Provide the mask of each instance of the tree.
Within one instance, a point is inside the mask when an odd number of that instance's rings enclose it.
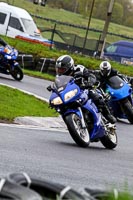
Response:
[[[78,6],[78,10],[77,8],[78,12],[78,13],[82,14],[84,17],[89,16],[91,11],[91,7],[94,0],[84,0],[80,1],[82,0],[77,0]]]
[[[93,14],[94,17],[100,19],[105,20],[108,7],[108,2],[110,1],[106,0],[99,0],[101,1],[97,0],[95,2],[95,4]]]
[[[115,23],[122,24],[123,12],[123,6],[119,3],[116,2],[114,6],[112,16],[111,21]]]
[[[133,1],[131,0],[115,0],[115,3],[112,15],[112,19],[111,20],[112,22],[124,25],[132,26],[132,23],[131,18],[133,18]],[[58,8],[66,9],[67,10],[81,14],[85,17],[89,16],[90,14],[91,7],[92,3],[92,0],[52,0],[48,0],[47,4],[50,6]],[[92,16],[98,19],[105,20],[106,18],[106,14],[110,0],[95,0]],[[33,0],[36,1],[40,1],[38,0]]]
[[[129,18],[131,15],[133,18],[133,11],[132,0],[117,0],[119,4],[120,3],[122,5],[123,9],[122,24],[124,25],[127,18]]]

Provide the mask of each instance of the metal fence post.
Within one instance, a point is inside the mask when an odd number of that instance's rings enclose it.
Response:
[[[55,22],[54,28],[51,35],[51,42],[50,49],[52,49],[52,45],[53,41],[56,28],[56,24]]]

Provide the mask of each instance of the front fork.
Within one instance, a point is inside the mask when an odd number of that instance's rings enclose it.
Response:
[[[75,110],[71,109],[66,111],[65,113],[61,113],[59,108],[59,111],[57,108],[57,112],[59,112],[62,116],[63,120],[65,118],[63,117],[70,113],[75,113],[80,117],[81,121],[82,128],[86,129],[87,128],[85,122],[83,114],[81,107],[77,107],[77,109]]]
[[[7,65],[7,69],[10,71],[14,71],[15,66],[18,66],[18,62],[14,60],[10,60],[12,61],[9,61]]]
[[[78,109],[80,113],[81,121],[83,130],[84,129],[86,129],[87,128],[85,122],[84,118],[83,113],[80,107],[78,107]]]

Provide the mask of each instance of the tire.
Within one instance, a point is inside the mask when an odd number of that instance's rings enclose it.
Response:
[[[0,199],[7,200],[11,199],[14,200],[34,200],[32,199],[40,200],[42,199],[41,195],[37,192],[36,191],[26,187],[22,186],[18,184],[13,181],[7,180],[9,179],[4,178],[3,181],[5,181],[1,188],[0,195]]]
[[[127,101],[125,101],[121,103],[121,107],[122,107],[125,114],[128,120],[132,125],[133,123],[133,107],[128,99]]]
[[[71,114],[70,114],[66,116],[65,116],[64,120],[66,124],[68,129],[71,136],[78,146],[83,147],[88,147],[90,143],[90,136],[88,131],[87,128],[82,128],[81,124],[81,120],[79,116],[73,113]]]
[[[11,71],[11,75],[15,80],[20,81],[22,80],[24,75],[22,70],[20,66],[15,66],[13,71]]]
[[[30,190],[32,195],[33,191],[36,195],[43,197],[40,199],[48,199],[46,200],[55,199],[69,199],[84,200],[86,199],[84,196],[77,191],[72,188],[68,186],[62,185],[57,183],[53,183],[53,182],[41,179],[33,178],[35,177],[30,177],[28,174],[24,173],[12,173],[14,174],[10,174],[7,178],[7,180],[17,185],[17,186],[21,186],[22,189],[28,189],[29,192]],[[40,198],[36,198],[32,197],[32,199],[38,199]],[[27,198],[27,199],[24,200],[32,200]],[[22,196],[20,199],[22,198],[22,200],[23,200]],[[64,189],[64,193],[63,191]],[[8,190],[7,191],[8,193]]]
[[[110,124],[112,125],[108,124],[108,128],[106,124],[106,128],[107,127],[106,133],[100,140],[104,147],[108,149],[114,149],[117,145],[118,141],[115,127],[111,127],[115,125]]]

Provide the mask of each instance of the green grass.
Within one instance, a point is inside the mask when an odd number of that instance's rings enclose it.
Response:
[[[50,50],[48,47],[44,47],[43,45],[28,43],[30,42],[19,41],[21,40],[5,37],[1,36],[5,41],[18,50],[20,51],[18,52],[22,52],[26,54],[31,54],[33,55],[35,59],[42,57],[47,58],[51,58],[56,59],[60,56],[64,54],[68,54],[72,56],[75,61],[75,64],[81,64],[85,66],[90,69],[98,69],[100,62],[102,61],[88,56],[85,56],[77,54],[72,54],[66,51],[59,51],[55,49]],[[112,61],[111,63],[113,68],[117,69],[120,73],[128,75],[133,77],[133,66],[126,66]],[[39,77],[50,80],[54,80],[53,77],[53,76],[39,72],[28,70],[25,69],[24,71],[29,75],[31,75]]]
[[[0,85],[0,107],[0,119],[3,120],[7,121],[12,122],[15,117],[27,116],[31,116],[46,117],[58,116],[58,114],[53,110],[49,108],[49,104],[46,102],[38,99],[31,95],[26,94],[16,89],[12,89],[12,88],[6,86]]]
[[[77,14],[61,9],[51,8],[47,6],[44,8],[39,7],[41,6],[37,6],[39,12],[37,12],[39,16],[46,17],[52,19],[54,19],[58,21],[65,22],[86,27],[88,26],[88,18],[83,18],[83,16],[79,14]],[[114,33],[116,34],[123,35],[128,37],[133,38],[133,28],[112,23],[110,23],[108,30],[108,32]],[[56,29],[61,31],[65,33],[72,33],[84,38],[86,34],[86,30],[61,25],[57,23],[56,24]],[[93,18],[92,17],[89,28],[92,29],[100,30],[102,31],[103,30],[105,21],[100,20]],[[38,27],[53,28],[55,23],[38,19],[34,17],[34,19],[36,22],[38,26]],[[94,39],[98,40],[100,35],[100,32],[88,31],[88,39]],[[107,34],[106,42],[111,43],[124,38]],[[51,38],[51,33],[47,32],[42,33],[42,34],[44,38],[45,37],[49,39]],[[55,34],[54,40],[61,41],[61,38],[56,38],[59,37]],[[35,11],[34,8],[31,12],[29,9],[29,12],[34,13],[32,14],[36,13],[37,8],[35,6]]]
[[[88,23],[88,17],[83,17],[82,15],[67,11],[63,9],[52,8],[47,5],[44,7],[43,7],[39,5],[34,5],[33,3],[26,0],[8,0],[10,3],[11,5],[13,1],[14,3],[14,5],[25,9],[30,13],[42,16],[48,18],[63,22],[67,22],[72,24],[79,25],[87,27]],[[133,38],[133,28],[116,24],[112,23],[110,23],[109,27],[108,32],[115,33]],[[78,35],[85,38],[86,30],[78,29],[66,26],[58,25],[58,22],[57,25],[57,29],[67,33],[73,33]],[[92,28],[97,29],[102,31],[104,26],[105,21],[99,20],[100,19],[91,18],[90,26],[88,27]],[[50,23],[52,22],[42,20],[35,18],[34,19],[39,27],[49,28],[53,28],[55,23]],[[112,36],[113,35],[108,35],[105,41],[111,43],[120,39],[122,39],[120,37]],[[89,31],[88,34],[88,38],[94,38],[98,40],[100,35],[100,33]],[[50,39],[51,37],[51,33],[46,32],[42,35],[46,38]],[[0,0],[0,1],[4,1],[7,2],[6,0]],[[57,40],[61,40],[59,37]],[[55,36],[55,38],[57,37],[59,36]]]
[[[133,198],[133,196],[129,194],[131,193],[127,191],[124,192],[118,192],[118,197],[114,197],[114,192],[111,193],[111,192],[106,196],[107,195],[104,196],[103,194],[103,198],[101,194],[100,200],[117,200],[115,199],[120,200],[132,200]]]
[[[35,77],[44,79],[48,80],[53,81],[55,80],[55,76],[45,73],[34,71],[25,69],[23,70],[24,74],[28,74],[27,75]]]
[[[19,116],[31,115],[32,116],[44,116],[55,115],[55,113],[48,108],[48,104],[45,105],[46,110],[41,107],[44,103],[38,100],[36,100],[33,97],[20,93],[22,92],[12,90],[1,86],[0,88],[1,92],[0,107],[1,105],[0,114],[0,118],[5,119],[12,120],[14,117]],[[14,5],[16,5],[25,8],[30,12],[35,13],[35,12],[43,16],[53,19],[70,22],[76,24],[87,25],[87,19],[81,18],[83,17],[77,14],[60,9],[61,10],[45,7],[37,6],[25,0],[14,0]],[[13,46],[21,52],[28,54],[32,54],[36,58],[43,57],[56,59],[63,54],[69,54],[65,51],[58,51],[55,49],[51,50],[47,47],[18,40],[10,38],[4,37],[4,38],[9,44]],[[88,56],[77,55],[75,54],[70,54],[74,59],[76,64],[81,64],[85,66],[90,69],[98,69],[101,60],[97,60]],[[111,62],[112,66],[118,70],[122,73],[133,77],[133,66],[126,66],[119,64],[115,62]],[[51,75],[35,71],[24,69],[24,73],[33,76],[42,78],[53,81],[55,77]],[[128,34],[133,34],[133,28],[124,27],[114,24],[110,24],[111,31],[117,32],[117,34],[119,29],[120,34],[124,34],[123,31]],[[102,29],[104,22],[96,19],[92,19],[90,27]],[[33,106],[32,107],[29,98],[33,98],[34,100]],[[18,98],[12,98],[16,96]],[[6,90],[9,91],[10,92],[6,92]],[[35,105],[38,104],[38,106]],[[38,13],[37,11],[38,8]]]

